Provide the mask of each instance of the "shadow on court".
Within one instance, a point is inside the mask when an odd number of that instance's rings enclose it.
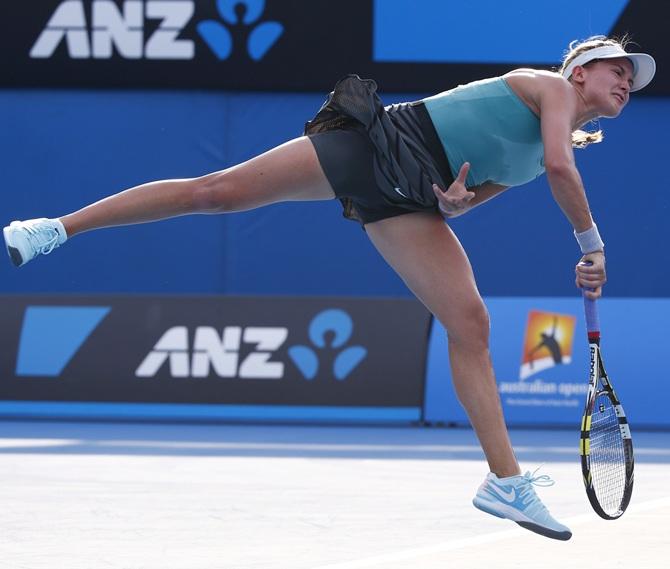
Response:
[[[206,425],[78,422],[0,422],[0,454],[174,456],[322,458],[439,460],[484,460],[483,455],[472,430],[463,428],[387,427],[254,425]],[[577,462],[578,433],[573,430],[512,429],[511,434],[518,459],[523,462]],[[670,432],[641,432],[634,432],[636,462],[670,463]]]

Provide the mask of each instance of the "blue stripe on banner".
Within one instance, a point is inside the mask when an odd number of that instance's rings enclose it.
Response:
[[[375,61],[387,62],[474,63],[557,63],[570,41],[598,34],[608,35],[630,0],[564,0],[558,4],[538,2],[534,0],[480,0],[476,2],[448,2],[444,0],[374,0],[373,31],[373,56]]]
[[[43,402],[38,401],[0,401],[0,418],[53,418],[76,419],[82,418],[93,419],[198,420],[299,421],[385,422],[409,422],[421,420],[421,409],[416,407],[381,408],[369,407],[270,406],[244,405],[116,403]]]
[[[58,377],[65,367],[100,323],[110,311],[110,307],[80,306],[30,306],[26,308],[21,332],[16,371],[16,376],[33,376]]]

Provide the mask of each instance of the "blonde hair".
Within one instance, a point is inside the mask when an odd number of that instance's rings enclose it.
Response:
[[[610,38],[600,35],[596,35],[581,41],[576,40],[570,43],[563,57],[558,73],[562,75],[563,71],[568,67],[573,60],[581,54],[595,48],[607,46],[620,46],[623,50],[630,41],[627,35],[620,39],[614,38]],[[595,143],[600,143],[603,139],[603,132],[600,128],[596,131],[587,131],[579,129],[572,133],[572,146],[576,148],[584,148],[590,144]],[[585,65],[598,61],[594,60]]]

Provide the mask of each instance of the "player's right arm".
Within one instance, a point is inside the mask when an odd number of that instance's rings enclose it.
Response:
[[[546,174],[554,198],[578,234],[590,229],[594,225],[581,177],[575,163],[572,142],[572,133],[577,111],[577,96],[569,82],[561,77],[543,76],[534,78],[539,82],[536,97],[539,105]],[[606,280],[604,251],[595,251],[584,255],[583,260],[592,262],[589,266],[578,264],[576,268],[576,286],[594,289],[588,296],[595,298],[601,296],[601,288]]]
[[[577,99],[572,86],[562,77],[551,77],[542,75],[534,79],[540,83],[537,93],[537,99],[539,106],[542,136],[544,147],[544,160],[547,177],[554,198],[572,225],[576,232],[582,232],[592,227],[593,222],[581,177],[575,163],[572,142],[573,125],[577,112]]]

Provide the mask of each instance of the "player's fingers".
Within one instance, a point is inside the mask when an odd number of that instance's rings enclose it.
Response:
[[[588,298],[594,300],[599,299],[602,295],[602,287],[598,287],[592,290],[585,289],[584,291],[584,295]]]
[[[469,162],[465,162],[461,167],[458,174],[456,181],[464,185],[470,168],[470,164]]]
[[[606,275],[604,270],[594,271],[584,271],[578,268],[575,274],[581,278],[586,278],[590,279],[597,278],[602,278]]]
[[[577,281],[579,282],[582,287],[593,288],[601,286],[605,284],[606,280],[600,277],[585,277],[581,275],[577,277]]]
[[[579,282],[583,283],[584,286],[601,286],[605,284],[607,280],[605,271],[603,269],[595,271],[587,271],[583,270],[579,266],[576,270],[576,277]]]
[[[604,273],[604,266],[600,265],[584,265],[580,263],[576,267],[576,271],[580,274],[588,275],[589,274],[600,274]]]

